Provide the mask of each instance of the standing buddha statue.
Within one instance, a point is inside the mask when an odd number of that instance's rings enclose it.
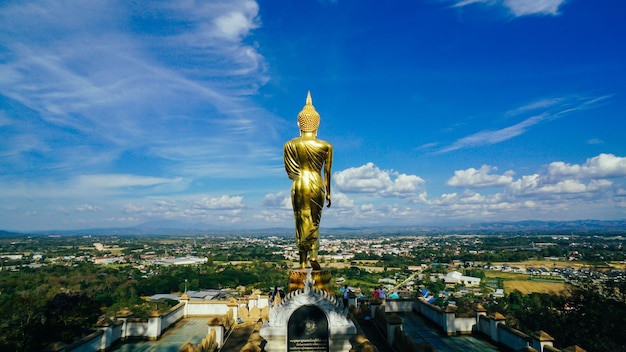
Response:
[[[298,116],[298,126],[300,130],[300,136],[285,143],[284,148],[284,164],[288,177],[292,180],[291,197],[295,223],[297,248],[299,253],[299,262],[302,269],[306,268],[309,263],[314,270],[320,269],[317,259],[319,244],[319,228],[324,202],[329,208],[331,204],[331,172],[333,151],[332,144],[316,138],[320,120],[320,116],[315,109],[309,92],[306,99],[306,104]]]

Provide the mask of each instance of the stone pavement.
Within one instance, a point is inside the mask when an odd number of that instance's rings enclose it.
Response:
[[[134,341],[123,343],[111,351],[114,352],[177,352],[185,343],[190,342],[195,345],[199,344],[208,332],[208,328],[207,324],[208,318],[204,317],[198,318],[194,317],[192,318],[184,318],[169,329],[156,341]]]
[[[185,343],[189,342],[195,345],[199,344],[208,332],[208,328],[207,324],[209,317],[193,317],[191,318],[184,318],[169,329],[156,341],[132,341],[126,342],[116,347],[112,352],[177,352]],[[255,328],[257,322],[247,321],[241,324],[236,324],[233,331],[220,351],[225,352],[238,352],[244,347]]]
[[[460,351],[477,352],[497,352],[499,349],[485,341],[470,335],[455,336],[449,337],[444,335],[431,323],[414,313],[398,314],[403,320],[403,331],[417,343],[425,341],[436,348],[438,352],[456,352]],[[111,352],[177,352],[187,341],[196,345],[206,336],[208,330],[207,323],[208,317],[185,318],[163,334],[158,341],[138,341],[128,342],[118,346]],[[246,322],[237,325],[222,348],[222,352],[239,352],[248,341],[249,337],[255,332],[256,322]],[[359,324],[364,334],[377,348],[379,352],[385,352],[393,350],[371,321],[359,320]]]
[[[403,320],[403,331],[417,343],[424,341],[428,342],[432,346],[439,352],[477,351],[478,352],[496,352],[500,349],[483,340],[471,335],[447,336],[442,333],[431,323],[414,313],[398,314]]]
[[[260,322],[248,321],[244,322],[244,323],[236,325],[234,329],[220,350],[222,352],[239,352],[247,344],[250,337],[260,326]]]
[[[394,350],[389,345],[385,337],[381,333],[375,325],[374,321],[367,319],[359,319],[358,322],[361,331],[366,338],[376,347],[379,352],[385,352]]]

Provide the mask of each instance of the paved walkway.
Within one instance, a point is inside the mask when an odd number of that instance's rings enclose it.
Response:
[[[438,330],[431,323],[414,313],[407,313],[405,314],[399,314],[403,321],[403,331],[417,343],[425,341],[435,348],[440,352],[476,351],[481,352],[495,352],[499,351],[496,347],[483,340],[470,335],[452,336],[449,337],[444,335]]]
[[[376,347],[379,352],[384,352],[394,350],[388,344],[386,339],[380,332],[373,321],[368,319],[363,319],[358,321],[360,327],[362,332],[369,341],[371,343]]]
[[[207,316],[200,318],[185,318],[180,321],[173,327],[169,329],[156,341],[141,341],[124,343],[111,351],[116,352],[177,352],[185,343],[190,342],[195,345],[199,344],[208,333]]]
[[[403,331],[417,343],[426,341],[440,352],[456,352],[460,351],[475,352],[495,352],[499,351],[496,347],[483,340],[470,335],[455,336],[449,337],[444,335],[431,323],[414,313],[399,314],[403,321]],[[156,341],[140,341],[124,343],[111,351],[115,352],[177,352],[185,343],[189,342],[195,345],[199,344],[208,332],[207,317],[192,317],[181,320],[175,326],[168,330]],[[247,323],[237,325],[221,351],[228,352],[237,352],[244,346],[254,329],[255,323]],[[390,351],[391,349],[384,339],[370,321],[359,321],[361,326],[367,338],[382,352]]]
[[[191,318],[184,318],[169,329],[156,341],[133,341],[125,343],[112,350],[112,352],[177,352],[185,343],[189,342],[195,345],[199,344],[208,332],[207,322],[209,317],[193,317]],[[254,331],[256,323],[251,321],[235,325],[234,329],[224,345],[220,350],[224,352],[239,352],[247,342],[249,337]]]
[[[253,333],[257,327],[257,323],[253,321],[248,321],[241,324],[236,325],[234,329],[220,350],[222,352],[239,352],[247,343],[250,337]]]

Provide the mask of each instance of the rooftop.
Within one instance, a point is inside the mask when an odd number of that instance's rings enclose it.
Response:
[[[417,343],[425,341],[440,352],[473,351],[484,352],[497,352],[499,349],[485,341],[470,335],[453,336],[449,337],[443,334],[433,325],[414,313],[399,314],[403,321],[403,331]],[[127,342],[115,348],[112,352],[149,352],[166,351],[177,352],[180,347],[189,342],[195,345],[199,344],[208,332],[207,323],[209,317],[192,317],[183,319],[170,329],[165,332],[159,340],[153,341],[145,341]],[[256,322],[252,321],[247,321],[241,324],[237,324],[223,347],[221,352],[239,352],[254,334]],[[369,341],[375,345],[380,352],[388,351],[390,348],[385,339],[371,322],[367,320],[362,320],[358,322]]]

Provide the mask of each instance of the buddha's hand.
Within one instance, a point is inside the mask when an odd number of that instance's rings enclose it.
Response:
[[[326,198],[327,206],[327,207],[331,207],[331,198],[329,194],[327,194],[325,198]]]

